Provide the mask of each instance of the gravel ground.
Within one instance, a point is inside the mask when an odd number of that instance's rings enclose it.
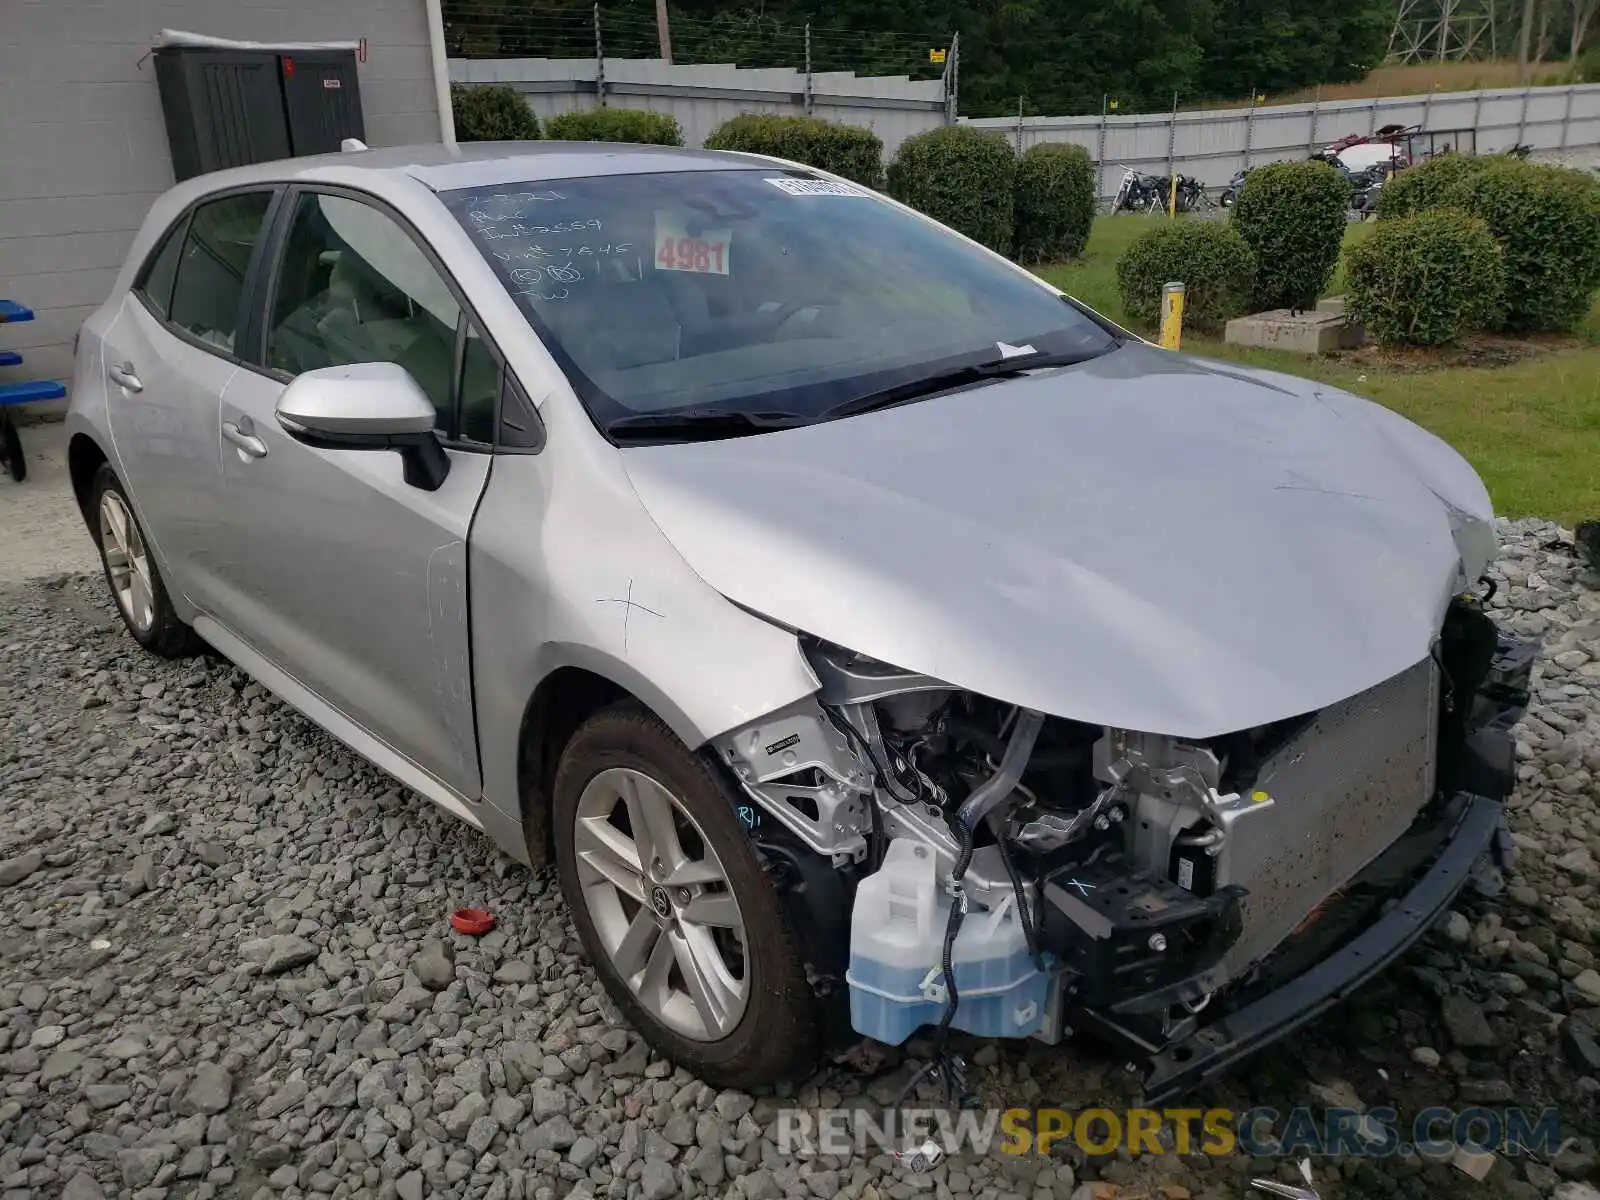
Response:
[[[966,1196],[1069,1200],[1091,1180],[1116,1181],[1123,1195],[1241,1197],[1247,1172],[1286,1168],[1241,1158],[1085,1158],[1074,1148],[1048,1158],[952,1157],[927,1176],[908,1176],[889,1158],[788,1160],[773,1144],[778,1107],[890,1100],[909,1066],[891,1057],[869,1076],[840,1063],[777,1097],[717,1093],[653,1057],[603,1000],[547,872],[529,872],[335,744],[219,659],[166,664],[142,654],[122,631],[95,576],[69,575],[0,589],[0,1196],[338,1196],[607,1197]],[[1563,551],[1543,549],[1560,531],[1540,522],[1505,525],[1498,602],[1515,628],[1547,637],[1534,711],[1519,732],[1528,756],[1513,815],[1523,858],[1505,896],[1469,902],[1403,964],[1341,1009],[1195,1098],[1202,1105],[1323,1105],[1343,1096],[1413,1112],[1430,1104],[1558,1104],[1574,1141],[1552,1162],[1500,1160],[1484,1182],[1415,1158],[1319,1165],[1324,1196],[1494,1196],[1593,1200],[1600,1063],[1600,896],[1600,592]],[[976,1089],[994,1104],[1125,1105],[1134,1093],[1129,1077],[1095,1050],[967,1043]],[[493,909],[501,925],[476,942],[448,933],[447,913],[468,902]]]
[[[93,543],[86,533],[72,493],[67,466],[67,434],[61,421],[21,425],[20,436],[28,463],[26,480],[19,485],[0,471],[0,570],[8,583],[63,572],[93,572],[100,568]]]

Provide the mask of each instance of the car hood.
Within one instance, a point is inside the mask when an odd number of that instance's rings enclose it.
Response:
[[[1476,473],[1442,441],[1372,403],[1307,381],[1129,346],[1087,363],[969,389],[883,411],[759,436],[627,449],[620,454],[642,504],[690,566],[730,600],[774,621],[878,659],[1004,701],[1088,722],[1198,739],[1318,709],[1378,683],[1427,656],[1452,593],[1478,574],[1493,551],[1492,508]]]

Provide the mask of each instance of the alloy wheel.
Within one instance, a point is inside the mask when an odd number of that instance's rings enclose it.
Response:
[[[100,526],[101,540],[112,591],[124,615],[140,634],[152,628],[155,617],[155,595],[149,556],[136,522],[123,497],[114,490],[106,490],[102,496],[100,506]]]
[[[683,1037],[699,1041],[718,1041],[737,1028],[749,998],[750,981],[744,921],[723,865],[702,830],[678,797],[651,776],[629,768],[609,768],[593,776],[578,799],[574,848],[584,905],[614,968],[647,1011]]]

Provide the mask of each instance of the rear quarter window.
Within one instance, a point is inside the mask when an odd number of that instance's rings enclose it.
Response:
[[[157,314],[165,319],[169,313],[178,262],[188,221],[187,214],[166,233],[156,251],[146,260],[134,288]]]

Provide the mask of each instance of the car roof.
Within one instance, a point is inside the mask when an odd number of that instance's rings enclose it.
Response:
[[[753,167],[764,162],[758,157],[733,153],[604,142],[514,141],[469,143],[449,146],[440,143],[350,151],[271,161],[210,173],[186,182],[199,194],[254,184],[321,181],[349,181],[352,173],[409,177],[435,191],[606,175],[641,174]]]
[[[179,183],[155,201],[129,251],[117,288],[124,291],[161,233],[189,207],[223,191],[302,183],[317,183],[362,188],[395,201],[401,189],[425,188],[435,192],[598,176],[740,169],[795,170],[797,165],[758,155],[606,142],[514,141],[468,143],[449,147],[441,143],[349,151],[264,162],[202,174]]]

